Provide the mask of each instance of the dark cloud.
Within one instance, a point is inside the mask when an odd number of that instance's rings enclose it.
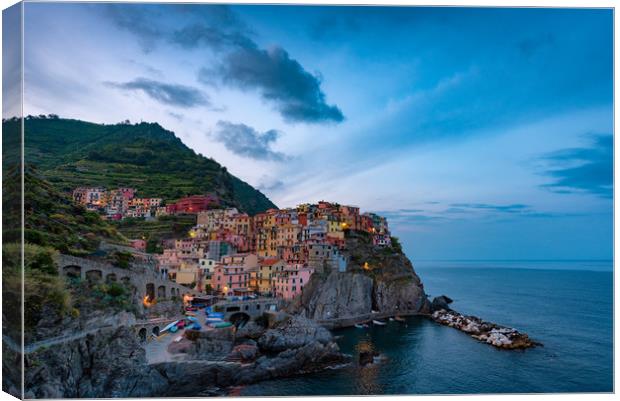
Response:
[[[274,178],[270,178],[266,176],[262,177],[257,187],[260,191],[275,191],[283,188],[284,186],[284,182],[280,180]]]
[[[173,33],[171,39],[173,42],[187,48],[194,48],[202,46],[210,47],[215,50],[221,50],[233,47],[246,47],[255,45],[243,32],[227,32],[219,28],[199,23],[195,23],[178,30]]]
[[[606,135],[591,135],[587,137],[590,143],[588,147],[565,149],[551,153],[543,157],[544,161],[551,163],[551,167],[544,174],[553,178],[554,182],[542,186],[557,193],[589,193],[610,199],[613,195],[613,135]]]
[[[288,122],[306,122],[313,123],[330,121],[335,122],[342,122],[344,117],[340,109],[334,105],[328,105],[325,100],[325,95],[320,87],[320,78],[308,72],[282,48],[276,47],[266,50],[255,47],[247,47],[237,49],[228,55],[220,67],[215,72],[223,83],[243,89],[255,89],[259,91],[264,99],[274,103],[277,109]],[[204,82],[211,82],[213,75],[213,70],[201,70],[200,78]]]
[[[122,4],[106,4],[107,15],[117,26],[134,34],[138,39],[140,45],[144,52],[150,52],[155,48],[156,44],[165,34],[160,25],[152,22],[158,18],[159,10],[156,6],[145,4],[134,4],[130,5]]]
[[[210,102],[207,96],[199,90],[195,88],[182,85],[165,83],[144,78],[137,78],[131,81],[122,83],[112,82],[106,82],[105,85],[115,88],[128,91],[140,91],[146,94],[153,99],[163,104],[181,107],[193,107],[203,105],[210,106]]]
[[[244,90],[257,90],[263,99],[273,104],[286,121],[311,123],[340,122],[344,120],[343,112],[335,105],[328,105],[321,87],[321,76],[310,73],[296,60],[290,57],[286,50],[277,46],[268,50],[260,48],[252,38],[252,31],[226,6],[178,5],[110,5],[108,14],[117,26],[135,34],[144,50],[151,51],[160,40],[190,49],[202,48],[219,53],[220,62],[216,68],[201,68],[198,79],[205,84],[215,84],[219,83]],[[173,27],[164,24],[162,15],[176,15],[180,22]]]
[[[271,150],[271,146],[281,134],[275,130],[269,130],[261,134],[253,128],[243,124],[236,124],[225,121],[218,121],[216,132],[212,135],[214,139],[224,144],[227,149],[238,155],[258,160],[279,161],[287,160],[287,156],[282,153]]]

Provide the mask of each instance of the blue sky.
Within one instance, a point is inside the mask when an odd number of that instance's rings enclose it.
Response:
[[[191,148],[222,163],[233,173],[262,190],[280,207],[324,199],[353,204],[388,215],[394,233],[400,237],[410,258],[415,259],[611,259],[613,250],[613,75],[612,10],[581,9],[265,6],[25,3],[25,111],[32,114],[49,113],[98,122],[155,121],[172,130]]]

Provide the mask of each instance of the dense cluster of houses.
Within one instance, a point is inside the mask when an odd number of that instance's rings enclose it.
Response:
[[[164,253],[158,256],[160,273],[179,283],[192,286],[201,291],[211,291],[224,296],[256,293],[290,299],[301,293],[313,273],[336,270],[346,271],[347,262],[341,251],[345,245],[345,231],[350,230],[367,231],[376,246],[386,246],[392,243],[386,219],[373,213],[360,214],[359,208],[321,201],[317,204],[304,204],[288,209],[271,209],[252,217],[233,208],[205,210],[197,213],[197,223],[186,238],[164,242]]]
[[[209,194],[203,195],[194,195],[182,198],[174,202],[169,202],[164,206],[163,198],[142,198],[136,197],[136,189],[127,187],[108,190],[102,187],[78,187],[73,192],[73,200],[90,210],[101,212],[106,219],[113,220],[120,220],[124,218],[151,218],[166,215],[170,215],[182,213],[195,214],[219,206],[219,199],[214,195]]]

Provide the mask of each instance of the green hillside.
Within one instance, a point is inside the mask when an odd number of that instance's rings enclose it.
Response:
[[[77,186],[104,186],[110,188],[122,186],[136,187],[141,197],[157,196],[169,201],[193,194],[216,193],[224,205],[237,207],[241,210],[254,214],[276,206],[265,195],[227,172],[226,168],[211,159],[197,154],[171,132],[166,130],[156,123],[125,124],[104,125],[75,120],[55,118],[33,118],[25,120],[25,159],[27,164],[35,165],[45,178],[61,191],[70,191]],[[18,131],[19,123],[15,121],[4,121],[3,127],[7,132]],[[13,138],[18,136],[8,135]]]
[[[24,238],[26,243],[53,248],[63,253],[77,255],[85,255],[94,253],[102,240],[123,243],[127,240],[112,226],[103,220],[97,213],[88,211],[75,203],[65,194],[59,191],[40,177],[36,169],[29,167],[24,172]],[[19,242],[21,233],[19,204],[21,200],[20,185],[20,175],[16,168],[12,168],[5,172],[3,180],[3,221],[4,225],[3,234],[3,243]]]

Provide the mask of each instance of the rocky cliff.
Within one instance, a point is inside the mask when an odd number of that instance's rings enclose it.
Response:
[[[429,303],[420,279],[415,272],[412,264],[398,246],[378,247],[373,245],[369,236],[360,232],[347,233],[345,254],[348,260],[347,271],[315,274],[304,289],[304,293],[290,305],[290,310],[312,319],[323,321],[332,320],[334,326],[344,326],[353,324],[357,320],[366,320],[374,310],[377,316],[391,314],[430,313]]]
[[[25,398],[89,398],[112,397],[142,397],[164,392],[167,384],[165,379],[158,371],[147,365],[145,352],[132,329],[122,326],[115,329],[104,329],[73,340],[47,347],[42,347],[25,355]]]

